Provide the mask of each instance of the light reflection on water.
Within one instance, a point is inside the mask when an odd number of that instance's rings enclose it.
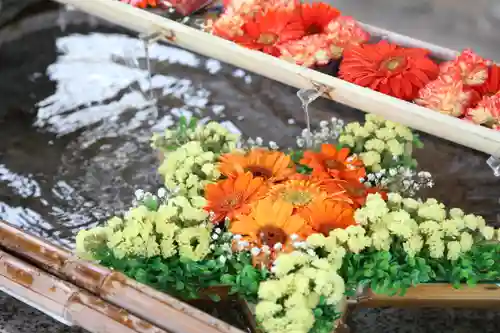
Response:
[[[151,82],[155,100],[148,98],[149,79],[144,60],[143,41],[123,35],[94,33],[89,35],[74,34],[57,39],[56,46],[60,53],[55,62],[47,68],[46,75],[57,84],[54,93],[38,103],[38,113],[29,131],[34,131],[35,140],[31,142],[20,141],[40,154],[35,158],[43,160],[44,150],[54,146],[54,141],[59,144],[53,157],[58,159],[46,165],[39,162],[30,167],[28,160],[35,156],[12,156],[11,165],[8,153],[5,164],[0,164],[0,185],[5,188],[0,194],[7,199],[0,202],[0,218],[34,233],[71,247],[74,232],[80,228],[95,225],[111,214],[122,212],[129,204],[132,194],[136,188],[152,189],[160,183],[155,171],[156,163],[155,157],[149,146],[149,139],[152,131],[162,131],[182,115],[188,117],[223,116],[224,105],[210,103],[211,92],[189,79],[191,69],[206,76],[217,75],[224,68],[217,60],[206,60],[189,52],[168,46],[156,44],[152,45],[149,52],[154,70]],[[53,134],[53,139],[42,144],[36,134],[40,130]],[[234,73],[235,77],[251,82],[250,76],[240,70]],[[225,124],[234,131],[240,131],[231,121],[225,120]]]

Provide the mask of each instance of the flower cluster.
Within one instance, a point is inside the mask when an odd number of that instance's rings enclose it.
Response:
[[[350,226],[345,229],[340,228],[332,230],[327,236],[319,233],[311,235],[295,252],[279,254],[272,268],[273,278],[261,283],[259,289],[259,302],[256,308],[256,317],[266,332],[281,332],[288,330],[305,333],[311,331],[315,322],[318,311],[322,313],[321,309],[327,307],[335,309],[344,296],[345,290],[344,280],[339,273],[344,257],[348,250],[357,253],[371,245],[371,240],[365,234],[365,230],[360,226]],[[333,321],[330,317],[327,326],[328,331],[332,331]]]
[[[362,125],[357,122],[349,123],[344,129],[339,138],[339,143],[351,149],[355,152],[360,154],[360,157],[369,172],[379,172],[383,169],[388,169],[402,165],[414,167],[415,162],[411,157],[414,143],[418,148],[421,144],[409,128],[384,119],[375,115],[370,114],[366,116],[366,122]]]
[[[249,48],[261,51],[304,66],[323,65],[334,59],[340,59],[345,48],[363,43],[369,39],[369,35],[351,18],[342,16],[339,10],[325,3],[319,2],[308,4],[295,0],[235,0],[226,2],[225,11],[216,21],[210,23],[212,33],[218,36],[232,41]]]
[[[202,225],[191,227],[181,228],[170,220],[168,212],[169,208],[164,205],[160,205],[157,210],[151,210],[143,204],[130,209],[123,218],[115,217],[111,218],[105,226],[79,232],[76,242],[77,253],[81,256],[91,258],[93,254],[99,247],[104,246],[111,250],[116,258],[123,258],[136,256],[146,258],[158,256],[169,258],[175,255],[192,260],[201,260],[210,252],[211,225]]]
[[[453,60],[443,63],[440,68],[439,77],[422,88],[419,93],[416,103],[442,113],[461,118],[496,130],[500,129],[500,69],[496,64],[475,54],[472,50],[466,49]]]
[[[429,252],[431,258],[438,259],[446,258],[450,260],[457,260],[459,256],[471,250],[474,242],[480,239],[491,240],[498,235],[498,230],[486,225],[485,221],[482,217],[470,214],[466,216],[462,210],[455,208],[447,211],[443,204],[434,199],[429,199],[425,201],[421,201],[410,198],[402,198],[398,193],[389,193],[387,202],[375,194],[369,195],[365,206],[355,212],[355,220],[365,228],[372,239],[374,249],[381,251],[389,251],[396,240],[402,242],[404,251],[412,258],[423,251]]]
[[[155,195],[137,190],[135,205],[122,217],[113,217],[105,225],[82,231],[77,235],[77,252],[80,256],[119,270],[141,282],[187,299],[199,297],[207,288],[224,285],[256,305],[256,318],[266,333],[289,331],[300,333],[330,332],[344,296],[367,282],[377,292],[389,292],[432,281],[447,281],[456,284],[500,277],[500,231],[487,225],[483,218],[454,209],[448,210],[434,198],[424,201],[403,196],[423,186],[431,186],[430,175],[424,171],[416,172],[411,148],[422,144],[408,128],[368,114],[365,123],[344,123],[337,119],[320,123],[319,131],[306,134],[314,143],[307,147],[298,142],[299,149],[281,151],[274,142],[267,149],[261,139],[243,143],[214,122],[203,125],[182,120],[179,126],[153,138],[153,146],[162,152],[163,158],[159,171],[164,177],[166,186]]]
[[[258,147],[245,152],[234,152],[220,156],[218,168],[224,178],[205,187],[206,210],[210,212],[212,222],[216,224],[224,222],[235,236],[235,248],[239,251],[251,251],[255,264],[268,268],[279,253],[293,251],[310,235],[316,233],[328,234],[331,229],[348,227],[353,224],[354,209],[362,205],[368,193],[376,192],[379,190],[365,186],[359,181],[366,175],[364,166],[360,159],[347,148],[337,149],[333,144],[321,144],[319,150],[305,150],[293,156],[282,152]]]

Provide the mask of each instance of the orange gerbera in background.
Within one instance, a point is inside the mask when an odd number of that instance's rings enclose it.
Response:
[[[278,201],[274,202],[270,199],[262,199],[253,206],[249,215],[239,215],[230,225],[230,230],[233,234],[243,236],[245,240],[249,242],[249,246],[261,247],[266,246],[272,249],[278,249],[286,251],[292,250],[292,234],[304,239],[314,232],[302,217],[294,213],[294,209],[293,205],[283,201]]]
[[[353,179],[359,180],[367,175],[363,164],[361,160],[355,156],[350,156],[350,150],[347,148],[342,148],[338,151],[335,146],[331,144],[321,144],[321,152],[305,151],[300,163],[313,169],[312,174],[314,176],[322,178]]]
[[[386,41],[381,41],[376,44],[365,44],[350,48],[344,53],[344,57],[339,69],[339,77],[347,81],[354,83],[363,87],[367,87],[385,94],[409,101],[416,98],[420,89],[424,87],[429,82],[437,78],[439,71],[439,67],[429,57],[430,51],[419,48],[406,48],[397,46]]]
[[[331,200],[324,201],[317,201],[310,206],[303,210],[300,214],[309,224],[315,232],[319,232],[327,236],[331,230],[338,228],[345,228],[356,223],[354,219],[354,208],[346,202]]]
[[[220,162],[218,166],[221,173],[227,177],[235,177],[239,174],[247,172],[251,172],[256,177],[261,177],[270,182],[277,182],[285,180],[296,172],[295,166],[289,156],[281,152],[257,148],[252,150],[246,154],[240,153],[232,153],[226,154],[220,157]]]
[[[234,178],[225,179],[213,184],[208,184],[205,189],[205,197],[207,201],[206,211],[213,212],[212,221],[215,223],[223,221],[225,218],[234,219],[236,215],[249,213],[253,202],[263,197],[266,193],[268,188],[265,181],[261,178],[256,178],[249,172],[238,175]]]
[[[280,52],[276,45],[292,40],[300,39],[304,34],[304,32],[300,17],[296,12],[284,10],[269,10],[265,12],[256,14],[252,19],[247,21],[242,27],[243,35],[233,38],[233,41],[245,47],[267,53],[274,56],[279,56]]]

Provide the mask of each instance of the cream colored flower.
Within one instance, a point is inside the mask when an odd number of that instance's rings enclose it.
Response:
[[[460,237],[460,245],[463,252],[465,252],[469,251],[472,247],[474,242],[473,238],[471,234],[467,232],[462,232],[461,236]]]
[[[489,226],[484,226],[480,231],[483,236],[486,240],[491,240],[493,239],[495,234],[495,230],[494,228]]]
[[[371,165],[379,164],[381,161],[381,157],[379,153],[375,151],[368,151],[360,154],[360,156],[363,162],[366,166],[373,166]]]
[[[454,261],[458,259],[462,251],[460,243],[457,241],[451,241],[447,243],[447,248],[448,252],[447,255],[447,259],[450,260]]]

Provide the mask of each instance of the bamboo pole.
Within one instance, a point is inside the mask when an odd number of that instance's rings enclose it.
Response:
[[[110,304],[92,295],[69,283],[63,281],[54,276],[26,263],[19,259],[0,250],[0,285],[3,291],[31,305],[66,325],[81,327],[93,333],[167,333],[167,332],[129,313],[123,309]]]
[[[233,65],[300,89],[324,89],[326,97],[362,111],[376,114],[388,119],[427,133],[494,156],[500,155],[500,132],[483,127],[409,103],[310,69],[298,66],[260,52],[247,49],[228,41],[143,10],[118,1],[110,0],[55,0],[134,31],[149,34],[157,33],[163,36],[163,40],[175,45]],[[368,26],[373,32],[382,34],[408,46],[424,45],[438,56],[449,58],[455,53],[450,50],[378,28]]]
[[[122,274],[96,264],[76,258],[72,254],[37,237],[28,234],[4,222],[0,222],[0,246],[12,253],[27,260],[33,264],[92,293],[113,304],[123,308],[138,316],[143,318],[157,326],[174,333],[242,333],[242,331],[166,294],[139,283]]]

